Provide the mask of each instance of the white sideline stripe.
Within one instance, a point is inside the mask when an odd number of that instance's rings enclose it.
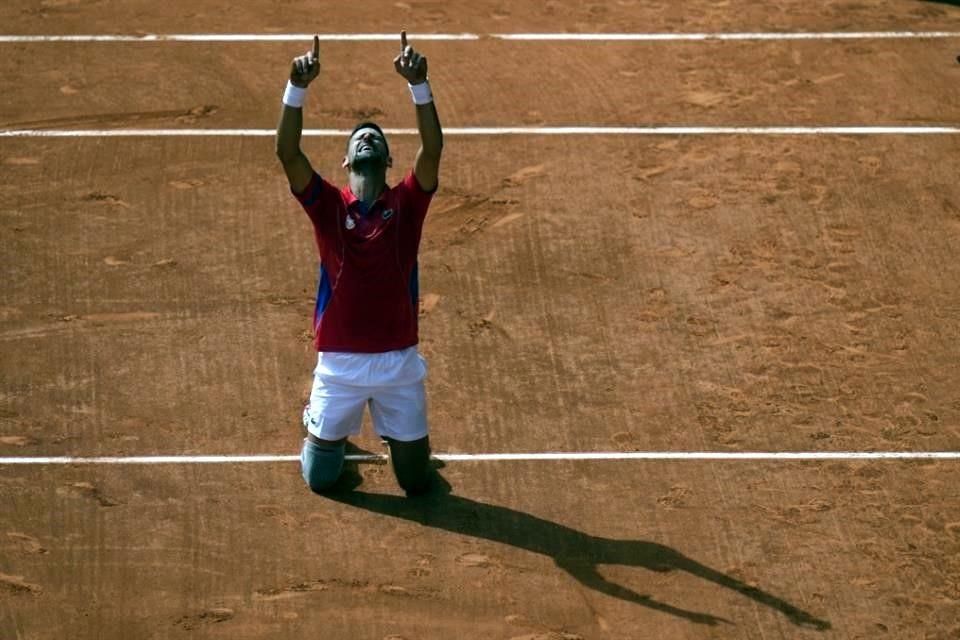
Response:
[[[960,133],[960,126],[931,126],[681,126],[567,126],[543,127],[445,127],[444,134],[450,136],[563,135],[816,135],[931,135]],[[0,129],[0,137],[51,138],[125,137],[267,137],[276,135],[276,129],[181,129]],[[350,129],[303,129],[303,135],[312,137],[349,136]],[[387,135],[418,135],[417,128],[389,128],[384,130]]]
[[[960,32],[936,31],[865,31],[863,32],[751,32],[729,33],[537,33],[515,34],[491,34],[491,37],[504,40],[539,41],[707,41],[711,40],[728,41],[761,40],[809,40],[832,39],[906,39],[929,38],[953,38],[960,37]]]
[[[960,451],[914,452],[887,451],[867,452],[850,451],[846,452],[590,452],[443,454],[432,455],[433,459],[443,461],[490,461],[623,460],[803,460],[811,461],[838,460],[926,460],[933,459],[960,460]],[[267,463],[300,461],[298,455],[171,455],[167,456],[89,457],[0,457],[0,465],[113,465]],[[386,460],[388,456],[379,454],[349,454],[345,459],[355,461],[369,461]]]
[[[760,41],[783,40],[868,39],[913,39],[960,38],[960,32],[948,31],[864,31],[860,32],[762,32],[714,33],[504,33],[483,34],[471,33],[447,34],[408,34],[412,41],[475,41],[483,39],[492,39],[512,41]],[[310,42],[314,33],[297,34],[89,34],[67,35],[0,35],[0,43],[77,42]],[[349,34],[318,34],[320,41],[397,41],[397,33],[353,33]]]
[[[262,42],[311,42],[314,36],[311,32],[302,34],[106,34],[54,35],[0,35],[0,43],[72,42]],[[317,34],[320,41],[399,41],[399,34],[355,33],[353,34]],[[410,40],[431,41],[479,40],[481,35],[469,33],[453,34],[407,34]]]

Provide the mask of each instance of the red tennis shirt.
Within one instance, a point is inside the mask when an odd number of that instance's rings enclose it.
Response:
[[[369,209],[346,187],[338,189],[315,173],[302,193],[294,193],[312,222],[320,259],[319,281],[314,318],[315,346],[318,351],[376,353],[402,349],[417,344],[419,296],[417,255],[423,224],[433,193],[422,190],[412,170],[394,187],[387,187]]]

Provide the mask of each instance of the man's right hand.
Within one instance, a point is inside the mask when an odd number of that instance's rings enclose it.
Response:
[[[320,71],[319,50],[319,38],[316,34],[314,38],[312,51],[308,51],[305,55],[293,58],[290,74],[290,79],[291,83],[300,88],[305,88],[318,76]]]

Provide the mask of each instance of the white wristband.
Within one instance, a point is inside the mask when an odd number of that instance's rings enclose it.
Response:
[[[298,108],[302,108],[307,90],[304,88],[298,87],[288,80],[282,101],[287,106]]]
[[[429,104],[429,103],[433,102],[433,98],[429,83],[426,79],[424,82],[414,85],[408,83],[410,91],[414,104],[419,105]]]

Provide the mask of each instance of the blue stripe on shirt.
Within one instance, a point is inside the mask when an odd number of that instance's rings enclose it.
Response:
[[[312,206],[319,196],[322,190],[322,179],[318,174],[314,173],[314,177],[313,188],[308,197],[304,199],[303,203],[307,206]]]
[[[412,304],[416,307],[419,297],[418,263],[415,262],[411,275],[409,286]]]
[[[331,299],[332,295],[332,289],[328,275],[324,265],[321,264],[319,272],[319,280],[314,317],[314,327],[318,326],[321,318]]]

